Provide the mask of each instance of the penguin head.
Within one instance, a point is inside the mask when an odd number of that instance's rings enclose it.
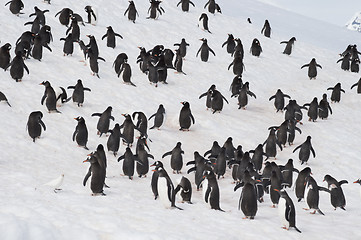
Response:
[[[293,37],[289,40],[292,41],[296,41],[296,39],[297,38]]]
[[[126,120],[131,120],[131,116],[128,114],[122,114],[120,115],[124,116]]]
[[[327,99],[327,94],[325,92],[322,97],[324,101],[325,100]]]
[[[199,39],[199,40],[204,42],[202,43],[207,43],[207,39],[203,38]]]
[[[79,122],[84,122],[84,118],[80,116],[76,117],[78,118],[73,118]]]
[[[102,144],[99,144],[97,147],[97,151],[96,149],[97,153],[99,151],[104,151],[104,148]]]
[[[6,43],[2,48],[4,48],[8,53],[10,51],[11,47],[12,47],[10,43]]]
[[[323,181],[324,181],[328,182],[333,180],[334,178],[331,176],[327,174],[326,176],[325,174]]]
[[[184,108],[189,108],[190,106],[190,104],[188,102],[184,101],[180,103],[182,104]]]
[[[113,30],[111,26],[108,26],[107,29],[109,30]]]
[[[155,167],[155,169],[162,168],[163,168],[163,163],[160,161],[156,161],[149,167]]]
[[[51,86],[50,82],[46,81],[44,81],[38,85],[44,85],[46,87],[50,87]]]
[[[311,136],[307,136],[307,137],[306,141],[310,141],[311,140]]]
[[[176,147],[181,147],[182,143],[181,142],[177,142]]]
[[[112,107],[110,106],[108,106],[106,110],[107,111],[111,112],[112,111]]]

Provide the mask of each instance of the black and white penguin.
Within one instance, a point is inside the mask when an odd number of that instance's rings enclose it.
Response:
[[[181,3],[181,8],[183,12],[188,12],[189,10],[190,3],[194,8],[195,6],[195,5],[192,1],[188,0],[180,0],[177,5],[177,8]]]
[[[210,52],[215,56],[216,56],[215,52],[209,47],[207,43],[207,39],[203,38],[201,39],[199,39],[203,42],[201,46],[196,55],[197,58],[198,56],[198,54],[201,53],[201,59],[203,62],[207,62],[209,57],[209,52]]]
[[[301,233],[301,232],[296,226],[296,211],[292,200],[289,196],[285,190],[280,191],[277,189],[280,193],[280,198],[281,196],[278,206],[278,212],[284,229],[289,230],[289,228],[294,227],[297,232]]]
[[[315,159],[316,155],[311,143],[311,136],[307,136],[307,137],[306,141],[297,147],[293,150],[293,153],[299,149],[300,149],[299,156],[299,160],[301,161],[301,165],[307,162],[310,156],[311,151]]]
[[[68,26],[72,15],[73,13],[74,12],[70,9],[68,8],[64,8],[56,14],[55,17],[58,15],[59,15],[59,22],[63,25]]]
[[[154,197],[154,198],[156,201],[159,195],[158,192],[158,184],[159,172],[156,170],[159,168],[164,168],[163,165],[164,164],[160,161],[156,161],[149,167],[155,167],[155,169],[151,171],[153,172],[151,180],[151,187]]]
[[[234,51],[231,55],[232,57],[237,58],[239,57],[240,58],[243,60],[244,56],[244,50],[242,42],[239,38],[238,38],[235,39],[236,45]]]
[[[108,151],[114,152],[113,153],[113,154],[116,158],[117,153],[119,149],[120,143],[120,139],[122,135],[121,136],[120,127],[118,123],[116,123],[113,129],[108,131],[109,132],[111,133],[107,141],[107,147]]]
[[[148,10],[149,17],[146,18],[149,19],[158,19],[159,15],[162,15],[162,13],[165,13],[165,10],[161,7],[160,6],[161,1],[155,0],[150,0],[150,3],[151,5]]]
[[[176,73],[183,73],[185,75],[187,74],[182,70],[183,66],[183,58],[181,54],[180,53],[180,48],[175,50],[176,54],[175,62],[174,63],[174,67],[176,71]]]
[[[318,116],[322,119],[327,119],[330,112],[331,115],[332,114],[332,110],[330,105],[328,101],[327,100],[327,94],[323,94],[323,96],[319,103],[319,109]]]
[[[233,73],[237,76],[242,76],[244,68],[243,57],[240,56],[242,55],[236,54],[232,62],[228,67],[228,71],[233,65]]]
[[[183,159],[182,154],[184,154],[184,152],[181,148],[181,142],[177,142],[176,146],[170,151],[163,154],[162,157],[163,158],[169,155],[171,155],[170,163],[172,170],[173,168],[173,173],[177,173],[177,174],[181,173],[181,170],[183,166]]]
[[[206,203],[210,205],[211,209],[219,210],[224,212],[225,211],[220,208],[220,192],[216,177],[213,171],[212,170],[208,170],[204,172],[203,177],[203,198]]]
[[[195,124],[195,120],[191,112],[190,105],[189,103],[185,101],[186,102],[181,102],[181,103],[183,106],[180,112],[179,116],[179,120],[180,128],[179,130],[184,131],[189,131],[189,129],[192,123]]]
[[[339,59],[336,63],[342,62],[341,65],[341,69],[347,71],[351,70],[350,69],[351,54],[349,53],[345,53],[347,54],[342,57],[344,58]]]
[[[77,13],[73,13],[71,17],[76,19],[77,22],[82,25],[85,26],[85,24],[82,17],[78,14]]]
[[[339,207],[343,210],[345,210],[346,202],[345,198],[341,185],[349,182],[345,180],[337,181],[336,179],[329,175],[325,175],[324,180],[322,181],[326,181],[328,185],[328,189],[330,190],[330,194],[331,202],[332,205],[335,209],[335,211],[337,207]]]
[[[175,194],[176,194],[181,190],[180,194],[182,198],[182,202],[186,202],[190,204],[192,204],[191,200],[192,194],[192,187],[191,183],[188,178],[187,178],[183,176],[182,177],[177,186],[175,189]]]
[[[189,42],[188,44],[184,38],[182,38],[181,43],[175,43],[174,46],[178,46],[179,48],[178,47],[179,51],[179,55],[183,58],[186,56],[187,50],[187,46],[189,46]]]
[[[212,107],[212,95],[213,91],[217,88],[216,87],[213,83],[208,90],[206,91],[208,92],[202,93],[199,97],[200,100],[201,98],[206,96],[206,104],[207,110]]]
[[[71,33],[72,35],[73,41],[79,41],[80,39],[80,28],[78,24],[78,20],[74,17],[71,17],[71,24],[69,28],[67,29],[66,34]]]
[[[314,98],[311,103],[304,104],[303,107],[309,107],[308,110],[307,114],[309,118],[308,122],[309,121],[315,122],[317,120],[320,107],[319,109],[319,107],[317,97],[314,97]]]
[[[161,103],[158,108],[157,112],[150,116],[148,120],[149,120],[154,117],[154,123],[152,127],[149,129],[153,129],[155,128],[159,130],[159,129],[163,124],[165,116],[165,110],[163,105]]]
[[[44,81],[39,85],[44,85],[45,87],[44,95],[43,96],[41,100],[41,104],[43,105],[44,104],[44,100],[49,113],[51,112],[55,112],[60,113],[60,111],[58,111],[56,107],[57,107],[56,102],[57,102],[57,98],[54,90],[49,81]]]
[[[150,154],[145,150],[144,145],[139,145],[138,148],[138,152],[137,150],[136,156],[138,160],[136,166],[136,170],[138,174],[139,178],[140,177],[144,176],[145,177],[149,170],[149,159],[147,158],[151,158],[154,159],[154,156]]]
[[[286,94],[285,94],[280,90],[282,89],[278,89],[275,95],[271,96],[269,99],[270,102],[273,99],[275,99],[274,105],[277,111],[277,112],[281,110],[281,112],[283,111],[285,104],[284,98],[289,98],[290,100],[290,96]]]
[[[195,183],[197,188],[197,192],[199,190],[202,184],[203,178],[203,174],[205,170],[211,170],[211,167],[207,164],[209,164],[209,161],[207,160],[198,153],[200,152],[195,151],[194,154],[194,161],[188,161],[186,165],[188,166],[192,164],[196,165],[187,171],[188,175],[191,172],[195,171]]]
[[[122,66],[128,59],[128,57],[126,53],[120,53],[120,55],[119,53],[114,61],[112,66],[113,66],[115,71],[119,78],[120,70]]]
[[[96,116],[100,117],[97,124],[97,130],[98,130],[97,134],[100,135],[101,138],[102,134],[106,134],[108,132],[110,123],[110,120],[113,120],[114,122],[114,118],[115,117],[111,116],[112,108],[110,105],[103,113],[94,113],[90,116]]]
[[[128,114],[122,114],[125,118],[124,122],[120,125],[120,129],[123,129],[122,135],[121,136],[124,144],[126,144],[129,148],[129,146],[131,147],[134,141],[134,134],[135,126],[130,115]]]
[[[95,196],[100,195],[104,196],[106,195],[103,191],[104,186],[105,184],[106,172],[106,168],[103,163],[102,160],[97,153],[98,152],[92,153],[90,153],[88,158],[84,161],[82,162],[90,162],[91,165],[83,181],[83,186],[85,186],[87,181],[91,175],[91,183],[90,187],[92,191],[92,196]]]
[[[43,47],[47,48],[51,53],[52,51],[52,50],[47,44],[43,45],[42,42],[40,35],[39,34],[35,36],[34,40],[34,44],[32,49],[31,56],[35,59],[41,61],[43,53]]]
[[[202,13],[199,19],[198,20],[202,26],[204,31],[206,31],[210,33],[211,33],[208,26],[208,20],[209,20],[207,15],[206,13]],[[198,25],[199,27],[199,24]]]
[[[256,38],[255,38],[252,43],[250,50],[251,54],[254,56],[259,57],[262,51],[263,51],[260,43],[258,39]]]
[[[134,112],[132,115],[132,117],[134,120],[137,115],[137,121],[135,125],[135,129],[139,131],[141,137],[143,137],[147,138],[148,136],[147,132],[148,128],[148,121],[146,115],[142,112]]]
[[[296,133],[296,129],[301,135],[302,133],[301,129],[296,126],[297,122],[296,120],[288,120],[288,133],[289,133],[287,141],[290,147],[292,144],[293,146],[293,142],[295,138]]]
[[[13,79],[17,82],[22,81],[22,80],[24,73],[24,68],[29,75],[29,70],[27,66],[25,65],[22,54],[19,50],[17,53],[16,51],[16,55],[8,66],[5,70],[9,67],[10,67],[10,74]]]
[[[128,12],[128,20],[133,22],[134,23],[135,23],[136,17],[137,15],[139,18],[139,15],[137,11],[135,6],[134,1],[129,1],[129,5],[125,12],[124,13],[124,17]]]
[[[301,121],[303,117],[303,113],[302,113],[301,109],[303,109],[307,110],[307,108],[302,106],[299,106],[296,100],[291,100],[290,98],[289,102],[284,109],[285,111],[286,109],[285,116],[285,120],[288,120],[300,122],[300,124],[303,124],[299,121]]]
[[[223,100],[228,104],[229,104],[227,100],[219,91],[214,89],[211,94],[211,108],[213,112],[213,115],[216,112],[221,112],[223,108]]]
[[[215,14],[215,10],[216,11],[220,13],[221,13],[221,10],[219,6],[215,1],[216,0],[208,0],[204,7],[204,10],[208,5],[208,11],[213,14]]]
[[[72,55],[74,50],[74,42],[73,38],[72,33],[68,33],[70,34],[65,38],[60,38],[60,41],[64,41],[63,51],[64,55],[65,56]]]
[[[12,0],[8,2],[5,5],[5,6],[9,4],[10,2],[10,4],[9,8],[12,14],[19,16],[19,14],[25,14],[21,12],[20,12],[24,7],[24,5],[22,1],[20,0]]]
[[[260,172],[263,166],[264,158],[265,155],[266,157],[266,153],[263,150],[263,146],[264,145],[260,144],[253,150],[248,151],[251,153],[253,153],[253,155],[251,159],[251,161],[253,164],[256,171]],[[266,159],[268,159],[267,157]]]
[[[87,150],[89,150],[87,146],[88,138],[88,132],[87,127],[85,121],[83,117],[76,117],[78,118],[73,118],[78,122],[72,137],[72,140],[77,142],[78,146],[83,147]]]
[[[122,39],[124,38],[119,34],[114,32],[114,31],[111,26],[108,26],[107,28],[107,32],[106,34],[102,36],[102,41],[106,36],[107,38],[107,47],[113,48],[113,50],[116,46],[116,42],[115,37],[120,37]]]
[[[360,94],[361,94],[361,77],[358,82],[357,82],[351,86],[351,89],[357,86],[357,93]]]
[[[358,73],[359,71],[359,69],[360,59],[356,58],[357,59],[352,59],[351,63],[351,67],[349,68],[351,68],[351,72],[355,72]]]
[[[92,54],[94,58],[97,58],[99,55],[99,50],[96,39],[95,40],[95,36],[91,35],[85,35],[89,38],[89,42],[86,46],[88,50],[90,49]]]
[[[284,147],[286,147],[287,138],[288,134],[288,121],[290,120],[286,120],[279,126],[273,126],[268,128],[268,130],[272,128],[275,128],[273,129],[277,130],[276,135],[277,140],[279,144],[280,144]]]
[[[227,53],[232,54],[234,53],[236,45],[234,37],[232,34],[228,34],[228,37],[226,41],[222,44],[222,49],[225,46],[227,46]]]
[[[9,103],[7,98],[6,98],[5,94],[0,91],[0,102],[6,102],[9,107],[11,107],[10,103]]]
[[[235,153],[236,149],[233,144],[233,139],[232,137],[228,137],[223,145],[224,148],[225,146],[227,159],[231,160],[235,158]]]
[[[337,83],[334,87],[330,87],[326,89],[328,90],[332,90],[331,97],[331,101],[334,102],[340,102],[341,98],[341,92],[345,93],[345,92],[341,87],[341,83]]]
[[[164,168],[165,167],[156,167],[155,171],[159,172],[158,173],[157,189],[158,189],[159,198],[165,208],[176,208],[180,210],[182,210],[182,209],[176,206],[175,203],[176,194],[173,183],[168,174]]]
[[[265,144],[265,153],[268,158],[272,157],[276,158],[277,152],[276,146],[278,146],[282,152],[283,149],[282,146],[278,141],[276,137],[276,131],[274,128],[270,128],[270,132],[269,135],[263,144],[263,147]]]
[[[315,58],[312,58],[312,59],[309,64],[306,64],[301,67],[301,69],[305,67],[308,67],[308,77],[311,79],[309,80],[316,79],[317,73],[317,67],[321,68],[322,70],[322,66],[317,63]]]
[[[87,5],[84,9],[87,14],[87,21],[86,23],[94,25],[96,25],[98,20],[98,15],[96,9],[94,7]]]
[[[266,19],[263,27],[261,31],[261,34],[264,34],[264,36],[270,38],[271,32],[271,28],[268,20],[267,21]]]
[[[74,89],[72,96],[72,99],[74,103],[77,103],[78,107],[79,107],[83,106],[84,100],[84,91],[91,91],[91,89],[83,86],[82,81],[83,80],[79,79],[78,78],[77,83],[75,86],[68,86],[67,89]]]
[[[311,168],[307,167],[300,171],[299,173],[295,183],[295,193],[299,203],[304,197],[305,188],[306,182],[306,178],[312,174],[311,172]]]
[[[51,27],[47,25],[44,25],[40,30],[38,34],[40,36],[41,42],[44,47],[48,48],[48,44],[53,41],[53,39],[51,31]]]
[[[118,74],[118,77],[121,77],[123,79],[124,83],[135,87],[137,86],[132,82],[131,81],[132,73],[130,65],[127,62],[127,60],[124,60],[124,63],[122,64]]]
[[[286,164],[287,165],[281,166],[280,165],[280,170],[281,168],[283,179],[282,184],[286,189],[287,187],[291,188],[293,184],[293,172],[295,172],[299,173],[299,170],[295,168],[294,167],[293,163],[293,159],[289,159]]]
[[[30,113],[27,124],[27,128],[29,135],[33,140],[34,143],[35,141],[35,139],[40,137],[42,129],[40,128],[43,128],[45,132],[46,131],[46,127],[43,121],[42,120],[43,115],[41,111],[37,111]]]
[[[90,69],[92,73],[93,77],[94,75],[97,76],[99,79],[100,77],[98,73],[99,71],[99,65],[98,60],[101,60],[105,62],[105,59],[99,56],[97,58],[96,56],[93,52],[92,48],[89,48],[87,51],[87,56],[89,63]]]
[[[319,208],[319,191],[325,191],[330,193],[330,191],[326,188],[318,186],[316,181],[315,180],[312,176],[308,176],[306,179],[306,184],[305,193],[304,197],[306,201],[309,208],[304,210],[309,210],[313,209],[315,211],[310,213],[315,215],[316,211],[322,215],[324,215],[324,214]]]
[[[231,96],[234,97],[238,95],[238,109],[242,109],[241,108],[245,110],[248,103],[248,95],[255,98],[256,100],[256,95],[252,92],[249,89],[249,83],[247,82],[243,84],[238,94],[234,95]]]
[[[83,58],[83,59],[79,61],[81,62],[85,62],[87,57],[87,50],[88,48],[82,40],[79,41],[77,41],[77,42],[79,46],[79,52],[81,56],[82,54]]]
[[[119,157],[117,161],[124,160],[122,168],[124,175],[128,176],[128,178],[132,180],[133,179],[135,162],[137,159],[135,155],[134,155],[129,147],[127,147],[125,153],[121,156]]]
[[[224,177],[224,176],[226,172],[227,162],[227,158],[225,150],[226,150],[225,147],[221,147],[219,152],[214,163],[212,164],[216,165],[214,167],[214,172],[217,176],[217,179],[220,179],[220,177]]]
[[[238,209],[241,209],[246,218],[254,219],[258,209],[257,204],[257,197],[255,187],[254,185],[248,182],[243,186],[241,195],[239,201]]]
[[[292,52],[292,48],[296,39],[297,38],[293,37],[288,41],[283,41],[279,43],[282,44],[286,44],[286,46],[283,52],[283,54],[285,54],[290,55]]]
[[[5,43],[0,49],[0,68],[4,69],[5,70],[8,66],[10,63],[11,58],[10,54],[11,44],[9,43]]]
[[[240,91],[240,90],[243,85],[242,76],[235,76],[232,81],[232,82],[230,86],[231,96],[233,96],[237,95]]]
[[[208,156],[206,155],[209,155],[208,159],[216,159],[218,155],[220,152],[221,148],[218,142],[216,141],[214,141],[212,145],[211,149],[209,149],[209,150],[205,152],[203,156],[206,157]]]

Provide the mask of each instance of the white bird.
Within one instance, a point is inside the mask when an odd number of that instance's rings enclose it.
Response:
[[[54,192],[57,193],[57,191],[63,190],[59,188],[62,184],[64,179],[64,174],[62,174],[57,178],[52,180],[47,183],[43,184],[44,185],[49,186],[54,188]]]

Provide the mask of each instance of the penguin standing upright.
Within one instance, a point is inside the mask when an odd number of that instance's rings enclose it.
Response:
[[[43,121],[42,120],[43,115],[42,112],[38,111],[37,111],[30,113],[27,124],[27,128],[29,135],[33,140],[34,143],[36,138],[40,138],[41,132],[42,131],[41,128],[43,128],[45,132],[46,131],[46,127]]]
[[[128,64],[126,59],[125,59],[123,64],[122,64],[118,74],[118,78],[121,74],[122,76],[122,78],[125,84],[128,84],[135,87],[137,86],[132,82],[131,81],[132,73],[130,65]]]
[[[150,129],[158,128],[156,129],[160,130],[158,129],[162,126],[165,116],[165,110],[163,105],[161,103],[158,108],[157,112],[150,116],[148,120],[149,120],[154,117],[154,123],[152,127]]]
[[[341,87],[341,83],[337,83],[334,87],[330,87],[326,89],[328,90],[332,90],[331,97],[331,101],[334,102],[340,102],[341,98],[341,92],[345,93],[345,92]]]
[[[191,201],[192,191],[192,187],[191,183],[188,178],[187,178],[183,176],[182,177],[179,183],[175,189],[175,194],[177,194],[181,189],[181,193],[180,194],[182,198],[182,202],[186,202],[190,204],[192,203]]]
[[[73,134],[72,139],[72,140],[77,142],[78,146],[84,147],[87,150],[89,150],[87,146],[88,136],[88,132],[87,127],[85,123],[85,121],[83,117],[76,117],[78,118],[74,118],[78,123]]]
[[[205,170],[209,170],[211,169],[208,164],[210,162],[207,160],[198,153],[200,152],[195,151],[194,154],[194,161],[190,161],[186,164],[187,166],[192,164],[196,165],[187,171],[188,175],[191,172],[195,171],[195,182],[197,190],[197,191],[200,189],[203,178],[203,174]]]
[[[282,146],[278,141],[276,137],[275,129],[273,128],[269,128],[270,132],[269,135],[263,144],[263,146],[266,145],[265,150],[266,155],[269,159],[269,157],[273,157],[276,158],[277,152],[276,146],[277,144],[282,152]]]
[[[358,73],[359,71],[359,69],[360,59],[356,58],[357,59],[352,59],[351,62],[351,67],[350,65],[351,71],[351,72],[355,72]]]
[[[124,175],[128,176],[128,178],[132,180],[133,179],[134,171],[135,161],[137,161],[136,156],[134,155],[129,147],[127,147],[125,153],[121,156],[119,157],[117,161],[124,160],[122,168]]]
[[[176,73],[183,73],[185,75],[187,74],[182,70],[183,64],[183,58],[180,52],[180,49],[177,49],[175,50],[176,54],[176,58],[174,64],[174,68],[175,66]]]
[[[135,126],[130,115],[128,114],[122,114],[125,118],[124,122],[120,125],[120,129],[123,129],[122,135],[121,136],[124,144],[127,144],[128,148],[129,146],[131,147],[133,143],[134,139],[134,134]]]
[[[216,87],[213,83],[208,90],[206,91],[208,92],[203,93],[199,96],[199,100],[200,99],[205,96],[206,96],[206,104],[207,110],[212,107],[212,95],[213,91],[217,88]]]
[[[332,114],[332,110],[328,101],[327,100],[327,94],[323,94],[323,96],[319,103],[319,109],[318,116],[322,119],[327,119],[328,117],[329,111],[331,115]]]
[[[63,25],[68,26],[72,15],[73,13],[74,12],[70,9],[68,8],[64,8],[56,14],[55,17],[58,15],[59,15],[59,22]]]
[[[11,57],[9,52],[11,48],[11,44],[7,43],[0,48],[0,68],[4,69],[5,70],[8,66],[10,63]]]
[[[357,87],[357,93],[360,94],[361,94],[361,77],[358,82],[357,82],[351,86],[351,89],[355,87],[356,85]]]
[[[96,151],[95,153],[91,153],[88,158],[84,161],[82,162],[90,162],[91,165],[86,176],[85,177],[83,181],[83,185],[85,186],[88,179],[91,175],[91,183],[90,187],[92,191],[92,196],[95,196],[100,195],[104,196],[107,195],[103,192],[103,188],[105,184],[106,170],[104,163],[100,157],[98,155]]]
[[[165,13],[165,10],[161,7],[160,6],[161,1],[155,0],[150,0],[150,3],[151,5],[148,10],[149,17],[146,18],[149,19],[158,19],[159,15],[162,15],[162,13]]]
[[[242,76],[244,68],[243,58],[244,57],[239,54],[235,54],[234,58],[232,62],[228,67],[228,71],[233,64],[233,73],[237,76]]]
[[[184,38],[182,38],[181,43],[175,43],[174,46],[178,46],[179,48],[179,54],[183,59],[186,55],[187,51],[187,46],[189,46],[189,45]]]
[[[211,170],[207,170],[206,172],[205,170],[203,177],[204,181],[203,192],[203,198],[206,203],[210,205],[211,209],[219,210],[224,212],[225,211],[220,208],[220,193],[219,188],[216,177],[213,171]]]
[[[296,42],[296,38],[294,37],[293,37],[288,41],[283,41],[279,43],[282,44],[286,44],[286,46],[283,52],[283,54],[285,54],[290,55],[292,52],[292,45],[293,47],[295,40]]]
[[[56,109],[56,102],[57,100],[55,92],[50,83],[51,82],[45,81],[39,84],[45,86],[45,91],[41,101],[42,106],[44,104],[44,100],[49,113],[51,112],[55,112],[59,113],[61,112]]]
[[[260,172],[263,166],[264,156],[266,156],[266,155],[263,150],[263,146],[264,145],[260,144],[253,150],[252,150],[248,152],[253,153],[252,159],[251,160],[253,164],[256,171]]]
[[[182,154],[184,154],[184,152],[181,148],[181,142],[177,142],[176,146],[170,151],[163,154],[162,157],[163,158],[169,155],[171,155],[171,161],[170,159],[171,168],[173,169],[173,173],[177,173],[177,174],[181,173],[181,170],[183,166],[183,159]]]
[[[288,120],[288,133],[289,133],[287,141],[290,147],[292,144],[293,146],[293,142],[295,138],[296,133],[296,129],[300,134],[302,133],[301,129],[296,126],[297,122],[298,121],[292,120]]]
[[[361,186],[361,179],[359,179],[353,182],[354,183],[359,183]],[[360,198],[361,196],[361,187],[360,189]]]
[[[299,173],[299,170],[295,168],[294,169],[293,163],[293,159],[289,159],[286,164],[285,166],[280,166],[280,168],[282,172],[283,179],[282,184],[286,187],[287,187],[291,188],[293,184],[293,172],[295,172]]]
[[[157,186],[159,197],[165,208],[176,208],[180,210],[182,210],[182,209],[176,206],[175,203],[175,199],[176,195],[173,183],[165,169],[162,167],[157,167],[155,171],[159,172],[158,173],[158,177]]]
[[[87,50],[87,57],[89,61],[90,70],[91,70],[93,77],[94,75],[97,76],[99,79],[100,77],[98,73],[99,73],[99,65],[98,60],[101,60],[105,62],[105,59],[99,56],[97,58],[93,51],[91,47],[90,49]]]
[[[40,30],[38,34],[40,36],[41,42],[43,46],[48,48],[48,44],[53,41],[53,39],[51,31],[51,27],[47,25],[44,25]]]
[[[252,43],[250,50],[251,54],[254,56],[259,57],[262,51],[262,48],[258,39],[256,38],[255,38]]]
[[[268,20],[267,21],[266,19],[263,27],[261,31],[261,34],[264,34],[264,36],[270,38],[271,32],[271,28]]]
[[[217,176],[217,179],[220,179],[220,177],[224,177],[224,176],[226,172],[226,162],[227,158],[225,150],[226,150],[225,147],[221,147],[219,152],[214,163],[212,164],[215,164],[214,171],[214,172]]]
[[[120,143],[121,134],[120,131],[120,127],[118,123],[117,123],[112,130],[109,130],[110,134],[111,133],[107,141],[107,147],[108,151],[114,152],[113,153],[113,154],[116,158],[117,153],[119,149]]]
[[[115,117],[111,116],[112,108],[110,105],[103,113],[94,113],[90,116],[96,116],[100,117],[97,124],[97,130],[98,130],[97,134],[101,137],[103,133],[105,134],[108,132],[110,123],[110,120],[113,120],[114,122],[114,118]]]
[[[181,4],[182,11],[184,12],[188,12],[189,11],[189,7],[190,3],[193,7],[195,7],[194,3],[192,1],[188,0],[180,0],[178,4],[177,3],[177,7]]]
[[[293,150],[293,153],[299,149],[300,149],[299,156],[299,160],[301,161],[301,165],[307,162],[310,156],[310,152],[312,152],[314,159],[316,156],[316,155],[311,143],[311,136],[307,136],[307,137],[306,141],[297,147]]]
[[[157,200],[158,196],[159,198],[158,190],[158,186],[159,172],[156,170],[159,168],[163,168],[163,163],[160,161],[155,161],[154,164],[150,165],[150,167],[155,167],[155,169],[151,171],[153,172],[151,180],[151,188],[154,196],[154,200]]]
[[[5,5],[5,6],[9,4],[10,2],[10,4],[9,8],[12,14],[19,16],[19,14],[23,14],[24,13],[20,12],[24,7],[24,5],[22,1],[20,0],[12,0],[8,2]]]
[[[67,89],[74,89],[72,96],[72,99],[74,103],[77,103],[78,107],[79,107],[83,106],[84,98],[84,91],[89,91],[90,93],[91,89],[89,88],[87,88],[83,86],[82,81],[83,80],[79,79],[78,78],[77,83],[75,86],[68,86]]]
[[[231,85],[230,86],[231,96],[235,96],[239,93],[241,88],[243,85],[242,76],[235,76],[232,81]]]
[[[241,209],[246,218],[254,219],[258,209],[257,204],[257,199],[255,187],[252,183],[247,183],[243,186],[241,195],[239,201],[238,209]]]
[[[319,192],[320,190],[325,191],[330,193],[330,191],[326,188],[318,186],[316,181],[315,180],[312,176],[308,176],[306,179],[306,186],[305,193],[304,197],[309,207],[309,209],[314,209],[314,212],[311,212],[311,214],[315,214],[317,210],[321,215],[325,215],[324,214],[319,208]]]
[[[199,19],[199,23],[200,22],[202,21],[203,30],[208,32],[211,33],[208,26],[208,20],[209,20],[207,15],[206,13],[202,13]]]
[[[80,27],[79,27],[77,19],[74,16],[73,18],[72,16],[71,21],[72,19],[70,27],[67,29],[66,34],[68,34],[71,30],[72,37],[74,42],[75,41],[79,41],[80,39]]]
[[[344,57],[340,59],[335,63],[338,63],[342,61],[341,65],[341,69],[347,71],[351,70],[350,69],[351,53],[347,52],[349,53],[347,53],[343,56]]]
[[[120,55],[119,53],[114,61],[112,66],[113,66],[115,71],[119,78],[121,68],[124,63],[127,62],[128,58],[127,54],[125,53],[120,53]]]
[[[102,41],[106,36],[107,38],[107,47],[113,48],[113,50],[116,46],[116,42],[115,37],[120,37],[122,39],[124,38],[119,34],[114,32],[114,31],[111,26],[108,26],[107,28],[107,32],[104,36],[103,34]]]
[[[35,36],[34,41],[34,45],[32,49],[32,53],[31,54],[34,59],[41,61],[43,53],[43,47],[47,48],[51,53],[52,51],[52,50],[47,44],[43,45],[42,42],[40,35],[39,34]]]
[[[208,0],[204,7],[204,10],[208,5],[208,11],[213,14],[215,14],[216,9],[217,11],[217,12],[221,13],[221,10],[219,6],[215,1],[216,0]]]
[[[341,185],[349,182],[345,180],[337,181],[336,179],[329,175],[325,175],[324,180],[322,181],[326,181],[328,185],[328,190],[329,188],[330,192],[331,203],[334,208],[340,207],[342,210],[346,210],[345,208],[346,202],[345,198]]]
[[[278,208],[279,215],[284,229],[288,230],[290,227],[294,227],[297,232],[301,233],[301,232],[296,226],[296,219],[295,221],[296,215],[296,211],[292,200],[289,196],[285,190],[280,191],[277,188],[276,191],[279,191],[280,195],[280,199],[279,203]]]
[[[300,171],[299,173],[295,183],[295,193],[298,200],[299,203],[304,197],[305,188],[306,182],[306,178],[311,175],[311,168],[307,167]]]
[[[136,170],[138,174],[139,178],[140,177],[144,176],[145,177],[149,170],[149,159],[147,158],[151,158],[154,159],[154,156],[150,154],[145,150],[144,145],[139,145],[138,148],[138,150],[136,154],[136,158],[138,159],[136,166]]]
[[[134,112],[132,115],[132,116],[134,120],[137,115],[137,123],[135,125],[135,129],[139,131],[141,137],[143,137],[147,138],[148,136],[147,132],[148,128],[148,121],[146,115],[142,112]]]
[[[311,62],[308,64],[303,65],[301,68],[301,69],[305,67],[308,67],[308,77],[311,79],[309,80],[316,79],[317,73],[317,67],[321,68],[322,70],[322,66],[317,63],[315,58],[312,58]]]
[[[128,20],[133,22],[134,23],[135,23],[136,17],[136,16],[140,16],[139,15],[137,11],[135,6],[134,1],[129,1],[129,5],[125,12],[124,13],[124,17],[128,12]]]
[[[248,95],[255,98],[256,100],[256,95],[252,92],[249,89],[249,83],[247,82],[244,84],[243,84],[238,94],[238,105],[239,105],[238,109],[242,109],[241,108],[245,110],[248,103]]]
[[[236,45],[235,42],[235,40],[232,34],[228,34],[228,38],[222,45],[222,49],[226,44],[227,48],[227,53],[232,54],[234,53]]]
[[[25,65],[22,54],[20,51],[17,51],[15,56],[12,61],[5,70],[10,66],[10,74],[13,79],[17,82],[22,81],[22,80],[24,73],[24,68],[29,75],[29,70],[27,66]]]
[[[180,112],[179,119],[180,129],[178,130],[185,131],[189,131],[189,129],[192,123],[195,124],[195,120],[191,112],[190,105],[189,103],[185,101],[180,103],[184,105],[183,106]]]
[[[209,149],[209,150],[205,152],[203,156],[206,157],[208,155],[209,155],[208,159],[213,159],[217,158],[217,157],[220,152],[221,148],[218,142],[216,141],[214,141],[212,145],[211,149]]]
[[[87,5],[84,9],[87,14],[87,21],[86,23],[94,25],[96,25],[96,24],[98,20],[98,16],[96,11],[94,7]]]
[[[290,100],[290,96],[286,94],[285,94],[280,90],[282,89],[278,89],[275,95],[271,96],[269,99],[270,102],[273,99],[275,99],[274,105],[277,111],[277,112],[281,110],[281,113],[283,110],[285,105],[284,98],[289,98]]]
[[[213,50],[209,47],[207,43],[207,39],[203,38],[201,39],[199,39],[203,42],[201,46],[196,55],[197,58],[200,51],[201,53],[201,59],[203,62],[207,62],[209,57],[209,52],[211,52],[215,57],[216,55]]]
[[[223,108],[223,100],[228,104],[229,104],[226,98],[217,90],[213,90],[211,94],[211,108],[213,111],[213,115],[216,112],[221,112]]]
[[[60,38],[60,41],[64,41],[63,52],[65,57],[66,54],[66,56],[71,55],[73,54],[74,46],[74,42],[73,38],[72,33],[68,33],[70,34],[65,38]]]
[[[309,121],[315,122],[316,121],[318,117],[319,107],[317,97],[314,97],[314,98],[311,103],[304,104],[303,107],[309,106],[309,108],[307,114],[309,118]]]

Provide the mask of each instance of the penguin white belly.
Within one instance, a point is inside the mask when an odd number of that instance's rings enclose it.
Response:
[[[206,203],[206,192],[208,188],[208,181],[209,180],[205,179],[202,184],[202,191],[203,201],[205,201]],[[210,200],[207,200],[208,202],[207,204],[209,204],[209,201]],[[209,199],[209,196],[208,198]]]
[[[289,222],[286,219],[286,200],[284,198],[280,198],[279,200],[278,207],[278,212],[280,219],[282,227],[284,227],[285,226],[288,230],[289,226]]]
[[[160,199],[165,208],[170,208],[171,206],[171,202],[169,201],[168,194],[168,183],[166,179],[167,178],[161,177],[158,178],[158,183],[157,183],[159,199]]]

